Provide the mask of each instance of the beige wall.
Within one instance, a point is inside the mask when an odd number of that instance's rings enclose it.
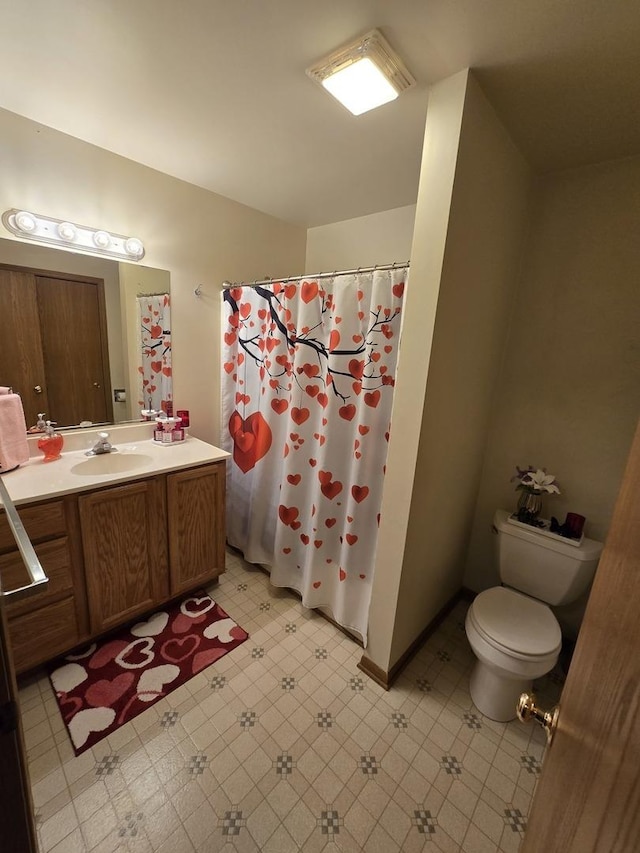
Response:
[[[492,405],[493,390],[501,362],[526,226],[530,172],[472,75],[461,74],[434,87],[428,113],[423,164],[412,250],[412,270],[405,311],[401,359],[392,425],[392,433],[370,625],[371,644],[366,656],[385,670],[392,665],[461,586],[467,542],[473,516]],[[392,620],[383,615],[392,600],[396,603]]]
[[[284,222],[5,111],[0,111],[0,210],[18,207],[142,238],[147,249],[144,264],[171,271],[175,406],[191,410],[192,433],[215,443],[219,441],[219,351],[221,282],[226,279],[252,279],[266,275],[281,276],[303,272],[306,246],[306,230]],[[193,291],[198,284],[203,284],[203,297],[197,300]]]
[[[513,319],[497,392],[466,565],[465,584],[475,590],[485,589],[498,581],[490,524],[496,507],[513,508],[517,497],[509,480],[518,464],[546,467],[560,482],[562,494],[545,499],[543,513],[564,519],[567,510],[587,516],[586,534],[596,539],[605,539],[628,451],[640,411],[640,240],[638,234],[638,212],[640,208],[640,157],[551,175],[537,182],[530,234],[524,255]]]
[[[369,632],[366,656],[381,669],[387,670],[389,666],[410,510],[430,354],[444,253],[467,79],[466,70],[434,86],[430,92],[411,256],[410,282],[404,294],[403,325],[382,508],[369,619]]]
[[[416,210],[416,205],[411,205],[309,229],[307,233],[307,246],[305,270],[306,274],[407,261],[410,257]]]

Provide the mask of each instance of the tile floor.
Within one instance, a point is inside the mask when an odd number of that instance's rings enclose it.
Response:
[[[542,730],[517,723],[499,724],[485,718],[471,704],[467,686],[472,657],[463,629],[465,606],[461,602],[408,666],[392,690],[386,693],[356,668],[363,650],[319,615],[304,610],[293,594],[271,587],[265,574],[229,553],[226,572],[211,594],[252,636],[241,646],[78,758],[74,757],[48,679],[42,672],[21,683],[21,698],[41,853],[112,853],[235,853],[404,852],[515,853],[519,847],[545,747]],[[551,677],[537,688],[551,701],[559,688]]]

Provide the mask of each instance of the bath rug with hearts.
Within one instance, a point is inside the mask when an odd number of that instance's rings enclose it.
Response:
[[[49,675],[75,754],[79,755],[245,641],[249,636],[217,603],[202,591],[175,602],[99,641],[65,656],[49,665]]]

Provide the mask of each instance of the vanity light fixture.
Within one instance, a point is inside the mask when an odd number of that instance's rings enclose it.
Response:
[[[144,257],[145,251],[143,243],[137,237],[129,237],[72,223],[65,220],[61,220],[32,213],[26,210],[10,209],[2,214],[2,223],[7,229],[17,236],[39,242],[50,243],[69,249],[100,254],[121,260],[138,261]]]
[[[60,223],[57,228],[57,232],[60,238],[68,242],[72,241],[76,238],[77,234],[77,230],[76,226],[69,222],[64,221]]]
[[[386,40],[378,30],[373,29],[361,37],[343,46],[315,65],[306,70],[306,74],[321,85],[356,116],[396,99],[400,93],[414,85],[416,81]]]

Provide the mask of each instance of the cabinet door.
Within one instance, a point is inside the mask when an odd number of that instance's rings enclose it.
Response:
[[[170,474],[167,478],[169,546],[171,595],[193,590],[200,584],[213,580],[224,571],[225,514],[224,509],[225,463],[217,463]]]
[[[163,478],[154,478],[79,496],[79,504],[91,632],[97,634],[152,608],[155,604],[168,597],[167,580],[166,515]]]

